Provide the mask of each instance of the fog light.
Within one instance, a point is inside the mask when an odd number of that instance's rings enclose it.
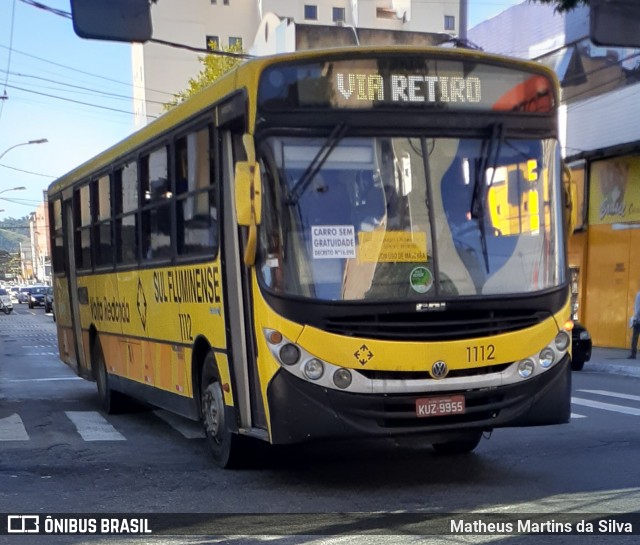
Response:
[[[560,331],[557,335],[555,339],[555,345],[559,351],[566,351],[568,348],[571,341],[569,334],[565,331]]]
[[[349,387],[352,381],[352,375],[349,370],[344,368],[340,368],[334,373],[333,377],[333,381],[336,386],[342,389],[345,389]]]
[[[554,363],[555,359],[555,353],[551,348],[547,347],[540,352],[539,359],[540,365],[544,368],[548,368]]]
[[[531,359],[527,359],[522,361],[518,365],[518,372],[522,378],[529,378],[533,373],[535,367],[534,363]]]
[[[285,365],[292,365],[298,362],[300,358],[300,351],[298,347],[292,344],[288,343],[281,348],[279,353],[280,359]]]
[[[304,374],[311,380],[317,380],[321,378],[324,372],[324,367],[323,363],[319,360],[314,358],[306,362],[304,366]]]

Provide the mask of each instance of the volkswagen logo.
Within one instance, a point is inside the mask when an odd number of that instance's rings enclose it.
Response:
[[[441,379],[446,377],[448,373],[448,368],[445,362],[441,360],[435,362],[432,366],[430,375],[431,374],[432,378],[437,379]]]

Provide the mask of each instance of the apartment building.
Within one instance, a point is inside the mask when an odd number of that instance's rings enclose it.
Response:
[[[344,27],[354,32],[354,42],[358,29],[368,29],[415,33],[437,33],[464,37],[468,0],[301,0],[163,0],[152,5],[153,38],[199,48],[220,47],[240,44],[244,50],[260,55],[288,51],[310,41],[289,39],[297,25],[320,25],[326,35],[333,28]],[[189,79],[199,74],[201,53],[154,43],[132,45],[132,62],[136,127],[141,126],[163,113],[163,104],[171,100],[174,94],[187,88]],[[289,38],[285,40],[278,39],[277,26],[282,31],[286,28]]]

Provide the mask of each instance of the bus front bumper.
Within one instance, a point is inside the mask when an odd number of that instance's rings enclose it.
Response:
[[[267,391],[271,422],[271,441],[275,444],[285,444],[325,438],[370,437],[386,437],[404,435],[420,435],[436,440],[446,439],[471,430],[489,430],[501,427],[519,427],[567,423],[570,417],[571,369],[568,355],[551,369],[526,381],[501,387],[406,395],[354,394],[318,386],[300,379],[282,370],[275,375]],[[439,397],[464,394],[466,409],[464,414],[429,417],[416,417],[416,400],[431,396]]]

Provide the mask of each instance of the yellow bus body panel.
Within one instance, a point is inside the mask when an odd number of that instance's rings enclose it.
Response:
[[[187,397],[192,397],[191,362],[194,342],[200,337],[204,338],[215,351],[226,350],[226,331],[219,261],[207,263],[82,276],[78,277],[78,288],[87,291],[88,302],[80,305],[80,315],[86,358],[90,361],[89,329],[93,326],[98,331],[109,372],[128,379]],[[221,374],[231,387],[227,358],[216,354]],[[224,398],[231,404],[232,391],[230,387]]]

